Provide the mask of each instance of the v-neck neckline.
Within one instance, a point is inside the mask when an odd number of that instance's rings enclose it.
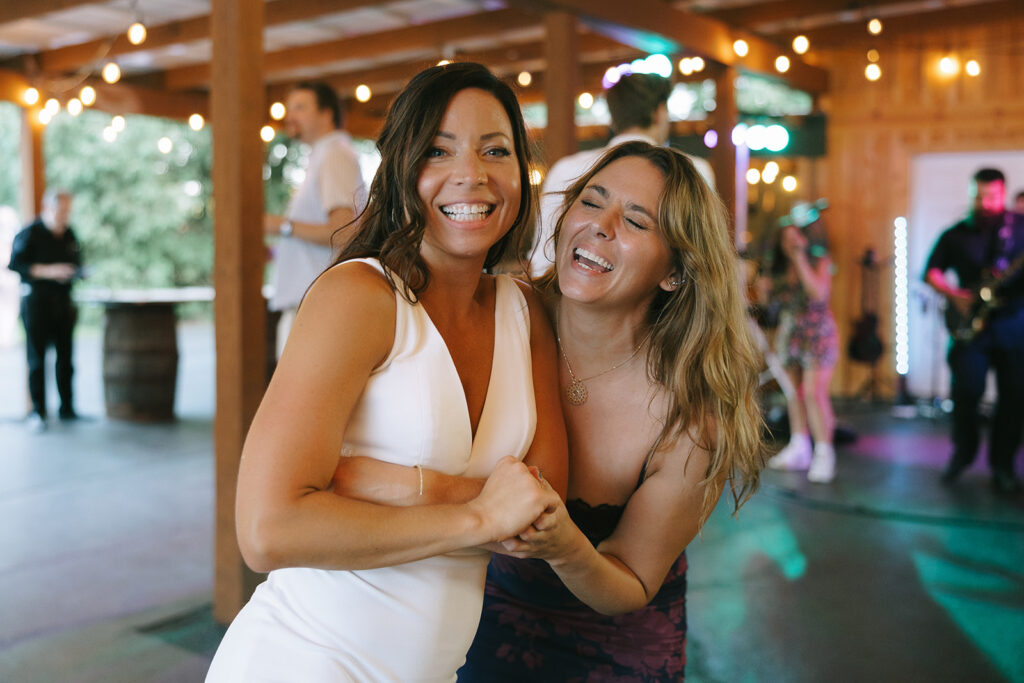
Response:
[[[498,355],[498,345],[499,341],[498,328],[498,319],[501,293],[500,276],[495,276],[494,281],[495,286],[492,318],[493,332],[492,354],[488,379],[480,414],[474,430],[466,389],[445,338],[435,324],[426,307],[421,302],[420,306],[428,323],[430,328],[440,341],[447,357],[449,370],[453,374],[461,395],[463,408],[462,412],[470,437],[471,451],[476,442],[476,437],[488,411],[495,372],[495,366]]]

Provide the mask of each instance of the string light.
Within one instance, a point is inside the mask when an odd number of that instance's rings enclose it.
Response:
[[[585,109],[589,109],[593,106],[594,102],[594,98],[592,94],[588,92],[582,92],[578,98],[578,102],[581,108]]]
[[[877,64],[869,64],[865,69],[865,74],[866,78],[870,81],[876,81],[880,78],[882,74],[881,69]]]
[[[965,70],[968,75],[974,77],[978,76],[981,72],[980,65],[977,61],[972,59],[967,62],[965,66]]]
[[[44,108],[44,109],[39,110],[37,116],[38,122],[45,126],[53,119],[53,114],[48,110]]]
[[[260,136],[263,141],[268,143],[272,141],[275,137],[276,133],[273,127],[269,125],[266,125],[261,128],[260,132]]]
[[[83,107],[83,103],[77,98],[71,98],[67,103],[66,107],[68,112],[72,116],[77,116],[82,113]]]
[[[145,26],[140,22],[136,20],[129,28],[127,32],[127,36],[130,43],[134,45],[139,45],[143,43],[147,36],[147,31]]]
[[[44,106],[44,110],[48,113],[51,118],[56,115],[59,111],[60,107],[59,101],[55,98],[51,98],[46,101]]]
[[[746,180],[749,185],[755,185],[761,180],[761,175],[757,168],[751,168],[747,170],[745,176]]]
[[[116,83],[121,78],[121,71],[118,65],[114,62],[109,62],[102,68],[102,77],[107,83],[112,84]]]
[[[798,186],[797,180],[793,175],[788,175],[783,178],[781,185],[783,189],[787,192],[792,192],[796,190]]]
[[[22,98],[25,104],[31,106],[35,105],[40,99],[40,93],[35,87],[29,87],[24,92]]]
[[[118,134],[116,130],[111,126],[106,126],[102,132],[102,138],[108,143],[113,143],[116,139]]]
[[[692,59],[688,57],[684,57],[678,62],[677,66],[680,73],[687,76],[693,73]]]
[[[879,61],[880,55],[877,49],[871,48],[873,49],[869,49],[866,56],[867,56],[868,61],[874,63]]]
[[[160,138],[157,142],[157,147],[160,152],[164,154],[170,153],[173,149],[173,141],[169,137],[165,136]]]
[[[272,104],[269,109],[270,116],[274,120],[280,120],[284,118],[286,114],[286,107],[282,102],[278,101]]]
[[[761,177],[766,184],[772,184],[776,179],[780,170],[778,163],[774,161],[769,161],[765,166],[761,173]]]
[[[792,40],[792,45],[794,52],[801,55],[806,53],[809,49],[810,44],[808,38],[804,35],[798,35]]]
[[[691,66],[694,72],[698,72],[702,71],[705,67],[705,60],[698,56],[691,59]]]
[[[96,91],[92,86],[86,85],[80,91],[79,98],[84,106],[92,106],[96,100]]]
[[[733,49],[735,54],[740,57],[746,57],[749,51],[749,46],[747,42],[743,39],[739,39],[733,42]]]
[[[959,60],[954,56],[944,56],[939,63],[939,69],[942,74],[950,77],[954,76],[959,72],[960,66]]]
[[[775,69],[780,73],[784,73],[788,71],[790,67],[790,62],[789,58],[784,55],[781,55],[776,58],[775,63]]]
[[[197,131],[201,130],[205,123],[203,116],[197,113],[193,113],[188,120],[188,124],[192,130]]]
[[[522,87],[528,87],[532,82],[532,75],[527,71],[521,71],[517,77],[517,83]]]
[[[372,92],[370,88],[364,84],[360,84],[355,90],[355,95],[356,99],[360,102],[366,102],[372,97]]]
[[[110,128],[114,130],[116,133],[120,133],[125,129],[126,125],[126,121],[124,117],[120,115],[116,115],[111,119]]]
[[[878,35],[883,31],[883,26],[881,20],[877,18],[873,18],[868,22],[867,27],[868,31],[873,35]]]

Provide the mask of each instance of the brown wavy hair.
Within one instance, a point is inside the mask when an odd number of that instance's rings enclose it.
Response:
[[[356,258],[375,257],[386,267],[385,273],[392,287],[397,288],[393,275],[401,279],[404,296],[413,303],[430,282],[430,272],[419,252],[426,225],[426,210],[417,190],[417,181],[428,152],[438,132],[449,103],[458,92],[471,88],[487,91],[497,99],[507,114],[513,133],[513,144],[519,165],[521,196],[519,212],[509,232],[488,251],[484,266],[488,270],[506,258],[513,258],[524,251],[531,238],[537,202],[535,190],[529,181],[531,158],[527,134],[520,107],[512,89],[482,65],[470,62],[458,62],[426,69],[413,77],[392,103],[377,142],[381,163],[370,186],[367,207],[359,220],[355,235],[333,264]]]
[[[714,508],[723,479],[728,479],[735,512],[758,488],[766,454],[761,414],[755,398],[764,361],[748,329],[745,299],[740,289],[737,252],[731,241],[725,207],[682,152],[636,140],[611,148],[590,170],[567,189],[553,235],[557,247],[565,215],[595,174],[616,161],[628,157],[644,158],[662,173],[665,181],[658,205],[658,226],[671,251],[672,267],[683,283],[672,292],[659,289],[646,316],[651,335],[646,357],[649,377],[663,386],[670,400],[659,441],[666,448],[684,433],[711,455],[702,483],[705,487],[701,519],[702,524]],[[557,264],[537,284],[543,290],[557,294]]]

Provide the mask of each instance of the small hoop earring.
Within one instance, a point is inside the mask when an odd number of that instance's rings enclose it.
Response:
[[[680,287],[685,281],[685,277],[673,277],[670,281],[670,285],[674,288]]]

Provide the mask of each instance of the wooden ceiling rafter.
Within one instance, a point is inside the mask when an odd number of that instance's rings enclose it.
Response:
[[[147,40],[139,46],[131,44],[124,32],[60,48],[39,52],[35,56],[41,70],[46,72],[76,69],[83,64],[99,58],[111,58],[124,54],[160,48],[179,43],[186,43],[210,39],[210,14],[205,14],[190,18],[147,27]],[[337,13],[379,5],[371,0],[270,0],[266,5],[266,28],[310,19],[330,13]]]
[[[798,89],[819,94],[827,89],[827,72],[796,57],[791,59],[790,69],[782,75],[774,70],[775,57],[789,50],[748,31],[737,28],[708,16],[677,9],[661,0],[631,0],[627,3],[615,0],[511,0],[509,4],[535,10],[541,8],[571,12],[595,31],[648,52],[660,40],[665,51],[672,53],[691,51],[722,64],[774,77]],[[748,56],[740,58],[733,52],[732,43],[740,37],[750,46]]]
[[[33,0],[29,2],[20,2],[6,1],[0,4],[0,24],[13,22],[38,17],[50,13],[74,8],[83,5],[94,4],[95,0]]]
[[[501,9],[385,31],[359,35],[266,53],[264,60],[265,74],[270,78],[274,71],[283,71],[330,63],[345,59],[369,59],[388,52],[454,47],[460,44],[535,26],[536,18],[518,10]],[[207,63],[164,71],[164,85],[171,90],[188,89],[208,85],[211,70]]]

